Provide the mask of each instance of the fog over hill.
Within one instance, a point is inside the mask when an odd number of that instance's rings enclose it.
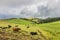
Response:
[[[60,17],[60,0],[0,0],[0,19],[4,18],[8,18],[21,17],[26,17],[24,18],[33,17],[41,18],[54,17]]]

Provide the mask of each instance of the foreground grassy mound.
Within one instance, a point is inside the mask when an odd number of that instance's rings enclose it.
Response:
[[[36,24],[30,21],[25,20],[21,19],[9,19],[5,20],[0,20],[0,26],[3,27],[7,27],[7,25],[11,25],[13,27],[5,29],[0,29],[1,31],[0,30],[1,34],[0,32],[0,38],[3,38],[1,40],[5,40],[7,38],[4,39],[4,37],[8,37],[9,40],[60,40],[60,30],[59,32],[60,28],[60,21],[56,22],[49,23],[41,24]],[[19,28],[20,28],[22,29],[17,32],[14,32],[12,28],[16,26],[17,24]],[[37,35],[31,35],[30,32],[37,32]],[[5,33],[5,36],[2,34]]]
[[[49,40],[51,38],[49,37],[48,39],[48,35],[47,37],[45,33],[43,33],[45,34],[41,33],[45,31],[40,31],[39,29],[35,28],[36,29],[32,28],[34,29],[30,28],[29,29],[25,28],[24,30],[22,29],[18,31],[13,31],[13,26],[12,28],[0,29],[0,40]],[[35,32],[35,33],[34,34],[34,32]],[[32,35],[32,33],[33,33],[33,34]]]

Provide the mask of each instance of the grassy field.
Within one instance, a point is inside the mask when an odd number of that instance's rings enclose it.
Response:
[[[52,38],[52,40],[60,40],[60,21],[55,22],[51,23],[41,24],[37,25],[43,30],[49,33],[49,34]]]
[[[7,40],[7,38],[9,38],[9,40],[60,40],[60,21],[57,21],[57,22],[52,22],[52,23],[36,24],[32,22],[31,21],[23,20],[23,19],[6,19],[6,20],[0,20],[0,27],[7,27],[8,25],[11,25],[12,27],[7,29],[0,29],[0,40]],[[21,28],[21,30],[18,32],[15,33],[12,31],[12,28],[14,28],[17,24],[19,28]],[[30,32],[37,32],[38,34],[37,35],[31,35]],[[3,32],[5,32],[5,35],[3,35]],[[29,26],[29,28],[26,27]],[[2,32],[2,31],[4,31]],[[5,37],[7,37],[5,38]],[[1,32],[2,32],[2,33]]]

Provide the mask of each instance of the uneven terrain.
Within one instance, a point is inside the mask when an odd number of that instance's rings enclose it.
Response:
[[[59,32],[60,28],[60,21],[48,23],[41,24],[37,24],[31,21],[20,19],[6,19],[4,20],[0,20],[0,40],[60,40],[60,30]],[[19,28],[21,29],[17,31],[16,30],[15,32],[13,28]],[[8,25],[11,25],[10,29],[9,27],[8,29]],[[18,27],[16,27],[16,26],[17,26]]]

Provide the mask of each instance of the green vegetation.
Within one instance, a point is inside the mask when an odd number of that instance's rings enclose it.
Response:
[[[37,25],[41,28],[39,29],[41,29],[49,33],[50,36],[51,34],[52,40],[60,40],[60,21],[55,22],[42,24]]]
[[[55,17],[57,18],[52,18],[40,19],[37,21],[40,23],[46,23],[53,22],[60,21],[60,17]]]
[[[5,35],[1,34],[1,32],[5,32],[6,35],[7,35],[7,37],[9,37],[9,40],[60,40],[60,21],[59,21],[60,19],[58,21],[58,18],[56,20],[54,19],[56,22],[50,22],[48,21],[49,23],[37,24],[38,23],[37,20],[41,20],[36,18],[35,19],[22,19],[22,18],[20,19],[20,18],[17,18],[17,19],[5,19],[5,20],[0,20],[0,26],[2,26],[2,27],[7,27],[7,25],[11,25],[12,27],[11,28],[8,28],[3,30],[3,29],[0,29],[1,31],[0,31],[0,37],[4,38],[3,36]],[[15,33],[15,32],[14,33],[12,28],[14,28],[15,26],[18,25],[18,27],[22,29]],[[38,34],[37,35],[31,35],[30,32],[37,32]],[[4,31],[4,30],[6,30]],[[9,35],[11,35],[9,36]],[[5,38],[7,40],[6,38]],[[52,20],[51,21],[52,21]],[[36,23],[37,22],[37,23]],[[5,36],[6,37],[6,36]],[[4,39],[3,39],[4,40]]]

